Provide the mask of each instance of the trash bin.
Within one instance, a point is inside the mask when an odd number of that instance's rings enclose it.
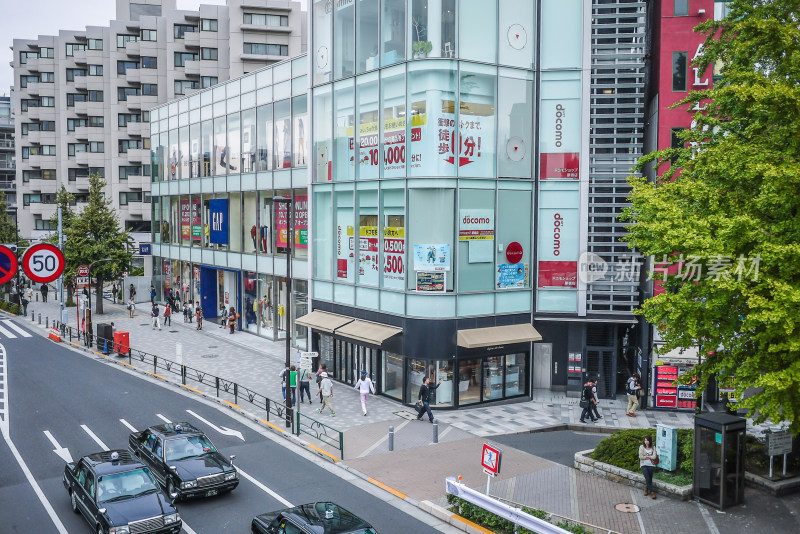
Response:
[[[105,354],[108,354],[111,350],[113,342],[114,329],[112,324],[108,323],[99,323],[96,325],[97,339],[97,346],[99,350]]]
[[[129,354],[130,350],[129,331],[117,331],[113,333],[114,339],[114,351],[121,355]]]
[[[694,459],[693,488],[694,496],[700,501],[719,509],[730,507],[744,502],[744,479],[746,419],[721,412],[699,414],[695,418],[694,443]]]

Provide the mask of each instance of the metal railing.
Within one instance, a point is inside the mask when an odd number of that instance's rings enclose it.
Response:
[[[309,435],[331,447],[339,451],[340,459],[343,459],[343,432],[303,414],[297,411],[297,421],[295,426],[298,436],[302,433]]]

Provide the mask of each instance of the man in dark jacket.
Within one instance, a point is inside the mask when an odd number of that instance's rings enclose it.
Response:
[[[441,380],[434,386],[430,385],[430,377],[426,377],[423,384],[420,388],[418,398],[418,400],[422,400],[423,408],[418,415],[417,420],[422,420],[423,413],[427,412],[428,417],[430,422],[433,423],[434,419],[430,407],[430,395],[432,391],[438,388],[441,384]]]
[[[586,423],[585,419],[588,414],[592,422],[596,422],[598,420],[592,415],[591,408],[596,402],[592,388],[594,383],[594,379],[590,378],[583,387],[581,398],[581,405],[583,409],[580,418],[580,422]]]

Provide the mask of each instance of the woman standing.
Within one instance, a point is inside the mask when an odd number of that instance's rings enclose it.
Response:
[[[202,330],[202,326],[203,312],[202,308],[199,303],[199,301],[195,301],[195,310],[197,326],[196,329],[198,330]]]
[[[230,335],[235,333],[237,317],[238,319],[239,315],[232,305],[229,310],[228,319],[228,324],[230,331]]]
[[[129,299],[128,304],[128,308],[129,314],[131,318],[134,317],[135,311],[135,303],[133,298],[132,295]]]
[[[657,498],[653,489],[653,475],[655,467],[658,462],[658,455],[653,444],[650,436],[645,436],[643,442],[640,446],[638,451],[641,469],[644,477],[646,486],[644,492],[644,496],[651,495],[652,499]]]

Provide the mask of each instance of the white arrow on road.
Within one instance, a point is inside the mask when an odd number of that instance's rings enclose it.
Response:
[[[188,413],[201,421],[216,431],[224,435],[234,436],[239,438],[240,440],[245,441],[245,440],[241,432],[224,427],[218,427],[213,424],[192,411],[187,409]]]
[[[48,430],[44,430],[45,435],[55,448],[53,451],[63,460],[67,463],[72,463],[73,460],[69,451],[67,448],[61,446]]]

